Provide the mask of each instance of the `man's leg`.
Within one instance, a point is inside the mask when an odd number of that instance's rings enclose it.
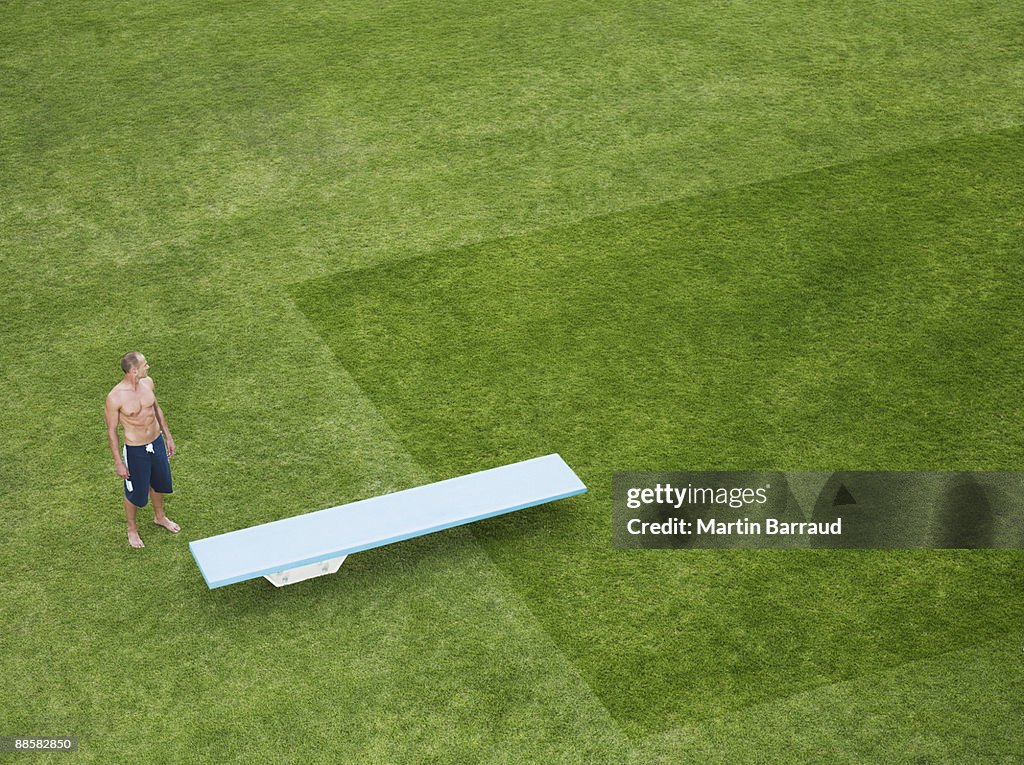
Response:
[[[128,529],[128,538],[130,546],[134,548],[142,548],[144,545],[138,532],[136,520],[137,507],[126,498],[124,500],[125,513]]]
[[[163,494],[150,488],[150,495],[154,509],[154,522],[172,532],[176,533],[181,529],[178,524],[166,517],[163,506]]]
[[[125,513],[128,526],[128,535],[130,546],[141,549],[144,545],[139,535],[136,521],[137,509],[149,503],[146,487],[150,485],[150,462],[144,458],[140,459],[142,448],[124,445],[123,450],[123,457],[130,474],[128,479],[124,481],[124,501]]]

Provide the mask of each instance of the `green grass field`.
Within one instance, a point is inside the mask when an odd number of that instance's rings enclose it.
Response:
[[[1024,126],[1024,11],[1015,3],[808,4],[530,3],[355,3],[294,9],[268,3],[8,3],[0,7],[0,511],[1,735],[78,735],[78,754],[25,756],[55,762],[677,763],[681,762],[1024,763],[1024,555],[1019,551],[630,551],[610,547],[613,470],[1024,470]],[[187,548],[189,540],[557,450],[591,488],[585,496],[353,556],[336,575],[277,590],[261,579],[209,592]],[[146,550],[127,548],[118,482],[103,434],[102,399],[119,378],[118,357],[143,350],[179,449],[167,513],[184,527],[176,538],[140,519]]]

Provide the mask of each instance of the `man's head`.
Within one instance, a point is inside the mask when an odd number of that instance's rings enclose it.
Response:
[[[123,371],[126,375],[133,375],[140,379],[146,377],[149,366],[143,354],[134,351],[125,354],[121,359],[120,364]]]

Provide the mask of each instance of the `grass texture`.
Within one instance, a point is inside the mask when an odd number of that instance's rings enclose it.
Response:
[[[616,469],[705,468],[1011,469],[1022,451],[1013,415],[1020,407],[1013,370],[1024,368],[1024,354],[1007,324],[1024,298],[1024,268],[1005,237],[1024,201],[1019,189],[1019,130],[746,187],[338,276],[303,287],[299,300],[343,364],[396,429],[404,424],[403,445],[439,478],[549,450],[561,452],[592,488],[589,494],[547,514],[521,514],[478,524],[478,534],[617,719],[642,730],[677,725],[800,690],[1012,634],[1024,621],[1024,605],[1012,594],[1024,584],[1015,553],[855,553],[627,554],[609,547],[610,474]],[[986,178],[985,191],[965,190],[965,178]]]
[[[1024,759],[1021,558],[1019,551],[815,553],[616,552],[609,547],[610,472],[622,469],[1021,469],[1021,147],[1024,15],[1015,3],[702,4],[331,2],[309,7],[262,3],[15,2],[0,7],[0,561],[3,570],[0,735],[78,735],[81,751],[38,762],[766,762],[1016,762]],[[562,504],[353,556],[336,575],[277,591],[262,580],[207,592],[186,541],[550,451],[561,451],[592,489]],[[121,353],[143,350],[179,448],[167,513],[184,527],[175,538],[141,521],[146,550],[129,551],[100,410]]]

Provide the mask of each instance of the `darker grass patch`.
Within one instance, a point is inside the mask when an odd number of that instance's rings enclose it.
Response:
[[[999,637],[1019,627],[1024,616],[1016,594],[1023,583],[1019,552],[628,553],[609,549],[610,481],[612,470],[721,469],[1019,469],[1024,447],[1018,431],[1023,353],[1011,337],[1021,328],[1020,192],[1021,131],[1009,131],[620,214],[306,283],[294,294],[299,305],[421,464],[441,478],[557,450],[575,467],[592,491],[560,505],[477,524],[475,533],[524,594],[536,614],[626,728],[636,733],[657,730]]]

